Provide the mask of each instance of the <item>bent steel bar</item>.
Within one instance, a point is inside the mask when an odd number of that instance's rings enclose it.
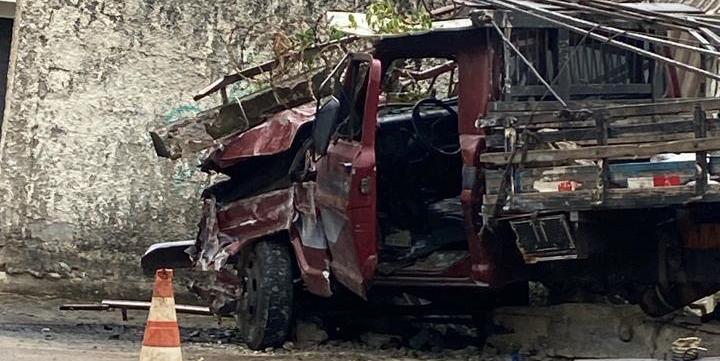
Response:
[[[556,25],[579,34],[586,35],[596,40],[625,49],[658,61],[664,63],[696,73],[715,80],[720,80],[720,75],[672,59],[638,47],[630,45],[621,41],[614,40],[613,38],[600,35],[579,27],[567,24],[561,21],[537,13],[549,14],[551,17],[553,13],[533,6],[525,5],[528,9],[523,9],[513,4],[521,4],[510,0],[505,0],[501,1],[495,0],[486,0],[484,1],[498,7],[522,13]],[[532,12],[537,11],[538,13]]]

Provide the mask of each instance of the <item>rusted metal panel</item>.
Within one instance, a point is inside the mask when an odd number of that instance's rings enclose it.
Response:
[[[373,278],[377,265],[377,237],[378,233],[377,206],[376,163],[375,147],[377,126],[377,114],[381,77],[381,63],[369,56],[357,55],[351,64],[358,70],[362,70],[361,64],[367,64],[367,86],[365,90],[361,141],[340,139],[329,147],[327,155],[320,159],[317,166],[317,199],[324,230],[327,237],[331,256],[331,268],[336,278],[348,288],[359,295],[365,297],[367,284]]]
[[[196,246],[198,253],[195,257],[196,267],[202,270],[220,270],[225,264],[228,258],[238,252],[248,241],[289,229],[295,213],[293,207],[293,191],[291,187],[239,200],[217,209],[216,201],[212,198],[206,199],[204,203],[203,217]]]
[[[318,211],[315,207],[315,182],[297,183],[290,187],[239,200],[218,208],[213,198],[205,200],[200,231],[196,244],[195,264],[198,269],[216,271],[211,286],[195,287],[208,299],[212,300],[218,309],[232,299],[233,290],[238,284],[225,267],[230,257],[239,252],[251,242],[268,235],[286,232],[294,250],[302,278],[308,291],[319,296],[329,297],[332,293],[330,286],[328,249],[325,227],[317,215]]]
[[[314,103],[310,103],[274,114],[266,122],[228,139],[220,144],[217,150],[213,152],[209,158],[220,168],[225,168],[245,159],[253,157],[276,154],[290,149],[299,129],[314,119],[316,107]]]
[[[317,94],[313,92],[327,76],[327,69],[322,68],[313,70],[282,82],[276,83],[271,87],[243,97],[234,101],[200,113],[193,117],[186,118],[171,124],[159,126],[150,132],[156,152],[158,156],[176,159],[184,155],[189,154],[212,147],[216,142],[264,123],[271,114],[294,108],[313,101],[317,97],[322,97],[328,94],[329,89],[320,90]]]

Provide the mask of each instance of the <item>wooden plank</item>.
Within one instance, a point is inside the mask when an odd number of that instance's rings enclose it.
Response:
[[[268,114],[295,107],[313,101],[314,97],[313,91],[325,78],[328,70],[323,68],[315,70],[279,84],[275,84],[273,88],[260,91],[242,98],[235,102],[229,103],[200,113],[193,117],[182,119],[172,124],[159,126],[150,132],[154,147],[158,156],[175,159],[183,155],[211,147],[215,140],[234,133],[248,129],[264,121]],[[314,95],[322,98],[325,93]],[[325,92],[331,90],[326,88]]]
[[[635,177],[675,176],[679,178],[681,184],[685,184],[695,178],[695,161],[673,161],[671,162],[658,162],[654,163],[648,162],[612,164],[610,164],[611,185],[618,187],[628,188],[628,178]]]
[[[529,150],[525,156],[525,163],[552,162],[558,162],[582,159],[616,158],[621,157],[628,157],[632,158],[649,157],[661,153],[683,153],[703,151],[720,150],[720,137],[710,137],[712,138],[679,140],[655,143],[594,146],[574,149],[554,150]],[[480,162],[499,165],[507,164],[510,160],[511,153],[507,152],[483,153],[479,158]],[[519,156],[511,160],[515,164],[519,164],[521,160]]]
[[[604,95],[631,94],[641,94],[650,95],[652,92],[652,84],[570,84],[570,94],[575,95],[595,95],[599,94]],[[546,94],[546,88],[543,86],[531,85],[529,86],[513,86],[511,89],[511,95],[515,97],[542,96]]]
[[[695,202],[720,202],[720,186],[710,184],[706,193],[702,196],[696,196],[694,185],[683,186],[637,189],[610,189],[606,191],[604,202],[600,204],[593,200],[595,191],[589,190],[583,190],[572,192],[553,192],[514,194],[505,204],[503,213],[526,213],[557,210],[568,211],[576,211],[610,209],[639,209],[663,207],[674,205],[683,205]],[[491,209],[497,201],[497,195],[486,195],[484,201],[483,212],[487,209]]]
[[[251,79],[258,75],[272,71],[280,64],[277,58],[264,63],[243,69],[237,73],[227,75],[217,80],[203,89],[193,97],[196,102],[210,95],[244,79]],[[297,59],[301,62],[314,57],[322,50],[332,46],[338,46],[350,43],[358,39],[356,36],[348,36],[342,38],[308,48],[301,52],[288,53],[285,57],[289,59]]]
[[[624,125],[625,121],[619,124],[613,123],[608,130],[608,144],[628,143],[627,139],[619,142],[613,140],[620,138],[625,138],[642,135],[640,142],[655,142],[669,140],[668,135],[687,133],[686,137],[676,137],[672,139],[683,139],[693,136],[696,130],[695,124],[692,119],[676,121],[660,121],[647,123]],[[590,128],[595,122],[591,120],[583,121],[588,126],[568,129],[558,129],[550,131],[535,132],[533,137],[535,142],[539,144],[566,141],[580,142],[597,139],[596,128]],[[504,142],[504,130],[494,129],[486,138],[486,144],[491,148],[500,147]],[[720,129],[720,119],[708,119],[705,125],[705,131]],[[597,144],[595,141],[582,143],[585,144]],[[711,134],[718,131],[710,131]]]
[[[489,108],[491,112],[517,112],[540,111],[556,111],[563,108],[559,102],[553,101],[496,101],[489,104]],[[643,104],[653,101],[650,99],[633,99],[629,100],[623,99],[617,100],[572,100],[567,102],[570,109],[576,109],[605,107],[607,108],[625,105],[639,104]]]
[[[655,142],[653,143],[694,138],[694,133],[679,133],[659,134],[655,133],[651,134],[641,133],[625,136],[615,138],[611,138],[608,143],[612,145],[627,144],[648,143]],[[578,141],[575,143],[579,146],[592,146],[596,145],[596,141]],[[709,135],[714,136],[720,136],[720,131],[716,131],[708,132]],[[620,159],[621,157],[613,159]]]
[[[696,178],[696,194],[703,194],[708,183],[708,169],[707,152],[696,152],[697,171]],[[704,139],[707,135],[706,113],[698,103],[695,108],[694,114],[695,130],[695,137],[699,139]]]
[[[516,172],[515,181],[516,192],[520,193],[537,192],[536,186],[536,182],[546,182],[548,183],[566,181],[575,181],[582,184],[583,189],[594,188],[596,185],[599,168],[593,165],[576,165],[574,166],[548,167],[538,168],[527,168],[521,169]],[[486,194],[497,194],[500,184],[502,180],[503,170],[488,170],[485,172]]]
[[[667,114],[643,116],[638,116],[626,118],[615,118],[611,120],[612,127],[649,124],[659,124],[669,122],[691,121],[694,116],[690,113],[685,114]],[[562,130],[568,129],[594,127],[595,123],[592,119],[586,120],[565,121],[557,120],[553,122],[541,123],[516,124],[516,128],[521,129],[532,129],[537,130],[541,129],[554,128]],[[486,127],[486,128],[495,131],[503,131],[502,127],[495,125]],[[720,120],[715,119],[711,120],[716,124],[720,124]],[[496,122],[503,118],[497,118]]]
[[[609,160],[605,157],[599,160],[600,169],[600,173],[598,176],[597,187],[596,200],[603,202],[610,184],[609,165]],[[597,144],[607,147],[609,135],[609,125],[604,112],[600,112],[595,115],[596,127]]]
[[[594,104],[590,103],[589,106],[584,108],[592,111],[597,111],[601,110],[605,112],[608,119],[615,118],[646,116],[665,114],[671,114],[692,113],[694,109],[695,104],[700,104],[701,107],[707,111],[712,110],[720,110],[720,98],[684,98],[681,100],[665,101],[652,103],[632,104],[626,104],[614,106],[608,106],[603,102],[599,102]],[[518,124],[543,123],[557,122],[564,119],[558,117],[558,111],[562,108],[558,107],[553,112],[551,108],[541,111],[532,111],[533,107],[529,110],[515,111],[491,112],[481,119],[481,123],[494,119],[500,119],[510,116],[517,118]],[[583,108],[571,109],[576,112]]]
[[[609,142],[614,138],[618,138],[642,134],[647,142],[654,141],[662,141],[663,137],[673,133],[691,133],[695,132],[695,126],[692,120],[684,121],[666,122],[639,124],[620,126],[611,126],[608,130]],[[536,132],[533,137],[537,143],[545,143],[563,141],[577,141],[597,140],[596,128],[586,127],[581,128],[561,129],[554,131]],[[504,133],[495,131],[486,137],[486,144],[491,147],[498,147],[504,143]],[[707,125],[705,129],[712,128],[717,128],[718,122],[714,122]],[[656,139],[652,136],[656,134],[660,136]],[[589,142],[588,144],[592,144],[596,142]]]
[[[599,168],[594,165],[575,165],[569,166],[530,168],[525,168],[517,172],[515,185],[518,193],[530,193],[539,192],[536,188],[536,182],[549,182],[574,181],[581,184],[580,190],[591,190],[597,186]],[[682,185],[695,178],[695,161],[678,161],[676,162],[659,162],[655,163],[647,162],[609,164],[610,185],[613,187],[628,188],[628,178],[633,177],[678,176]],[[487,170],[485,174],[486,194],[496,194],[502,177],[502,170]]]

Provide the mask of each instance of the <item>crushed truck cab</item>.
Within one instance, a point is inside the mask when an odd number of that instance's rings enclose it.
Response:
[[[379,38],[372,53],[349,53],[320,85],[321,100],[272,114],[263,122],[223,139],[202,165],[203,170],[225,174],[227,179],[206,189],[197,239],[187,251],[196,270],[213,273],[212,282],[194,285],[215,312],[235,314],[246,341],[255,349],[280,344],[288,335],[294,302],[307,292],[324,298],[349,293],[369,302],[398,302],[405,306],[436,306],[434,310],[478,314],[495,305],[527,302],[527,281],[542,282],[555,302],[590,299],[595,295],[613,295],[641,305],[651,316],[668,313],[720,289],[720,276],[716,272],[720,255],[720,184],[718,98],[683,95],[678,69],[659,60],[527,15],[522,8],[489,10],[479,5],[483,12],[471,12],[466,22],[423,33]],[[668,32],[664,27],[624,21],[627,30]],[[650,43],[633,38],[634,47],[651,48]],[[656,5],[652,12],[675,11]]]

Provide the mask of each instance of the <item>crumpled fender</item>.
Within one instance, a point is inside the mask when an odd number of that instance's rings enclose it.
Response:
[[[212,270],[219,271],[226,263],[229,257],[233,256],[249,242],[261,237],[289,230],[295,214],[293,206],[293,189],[290,187],[241,199],[218,208],[214,198],[210,197],[204,200],[202,220],[196,246],[197,254],[193,255],[196,266],[202,271]]]
[[[214,198],[206,198],[203,208],[203,217],[192,257],[198,270],[221,272],[231,257],[262,237],[285,232],[289,237],[288,241],[295,254],[298,267],[307,290],[319,296],[328,297],[332,294],[329,277],[329,259],[327,243],[320,220],[316,216],[314,196],[314,182],[308,182],[238,200],[218,208]]]
[[[300,128],[314,119],[316,107],[313,102],[274,114],[264,122],[250,129],[229,138],[220,145],[208,158],[218,169],[223,169],[233,165],[247,158],[277,154],[290,149]]]

